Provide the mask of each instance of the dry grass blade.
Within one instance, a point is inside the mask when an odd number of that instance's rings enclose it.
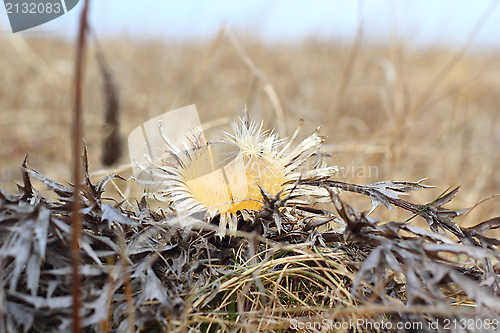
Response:
[[[286,121],[283,109],[279,100],[278,94],[276,93],[275,89],[271,83],[264,74],[259,70],[245,51],[229,26],[225,26],[224,30],[227,36],[235,49],[247,66],[255,76],[257,78],[262,82],[264,91],[267,95],[273,107],[276,114],[277,120],[276,122],[278,130],[282,135],[286,136]]]
[[[481,29],[495,9],[499,2],[496,0],[492,0],[490,4],[478,21],[470,33],[460,51],[456,53],[429,84],[415,102],[408,117],[410,119],[414,118],[428,100],[429,96],[433,93],[440,82],[448,75],[469,49],[472,43]]]
[[[333,99],[330,104],[328,111],[330,115],[330,122],[334,123],[338,115],[339,110],[342,105],[342,102],[351,78],[354,65],[356,62],[362,44],[363,34],[363,30],[362,11],[360,6],[360,21],[359,25],[354,42],[352,47],[346,64],[344,68],[340,82]]]

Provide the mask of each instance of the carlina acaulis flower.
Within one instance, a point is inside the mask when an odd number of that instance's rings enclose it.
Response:
[[[248,115],[244,118],[238,118],[231,125],[232,133],[226,133],[221,142],[208,142],[204,140],[200,129],[193,129],[186,136],[182,149],[174,145],[162,129],[161,121],[159,125],[160,134],[165,142],[167,158],[156,161],[150,161],[154,167],[147,170],[162,186],[152,195],[158,200],[168,202],[176,211],[181,225],[189,224],[193,216],[207,222],[220,213],[218,236],[225,236],[227,224],[231,233],[235,232],[237,228],[236,211],[246,212],[258,210],[263,206],[261,189],[274,196],[281,192],[281,196],[288,196],[293,189],[294,202],[305,202],[312,199],[316,201],[328,198],[328,193],[324,188],[301,185],[301,181],[326,179],[338,172],[337,167],[328,167],[322,158],[308,169],[306,161],[313,155],[321,156],[319,151],[324,139],[319,133],[319,128],[292,150],[291,146],[303,123],[302,119],[294,135],[288,140],[280,139],[278,134],[272,131],[263,129],[263,123],[250,120]]]

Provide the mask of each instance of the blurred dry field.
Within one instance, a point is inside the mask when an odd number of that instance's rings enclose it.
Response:
[[[338,179],[363,184],[386,180],[417,180],[429,176],[425,184],[436,185],[437,189],[420,191],[410,200],[421,203],[430,202],[452,184],[462,185],[461,191],[447,208],[454,209],[471,207],[481,199],[499,193],[500,183],[500,111],[500,51],[468,52],[450,67],[450,61],[459,55],[459,50],[432,49],[418,50],[406,45],[370,45],[365,40],[361,45],[335,40],[321,42],[311,39],[295,44],[269,45],[255,39],[238,35],[242,47],[276,92],[285,117],[285,123],[279,123],[276,111],[264,89],[264,82],[252,72],[227,38],[196,43],[156,40],[140,41],[127,38],[99,41],[119,91],[121,112],[120,120],[124,154],[118,164],[129,163],[126,138],[133,129],[148,119],[183,106],[196,104],[202,124],[223,124],[207,129],[209,139],[216,140],[227,127],[228,119],[242,115],[245,103],[254,119],[263,119],[267,128],[284,127],[289,137],[303,118],[306,122],[296,142],[302,140],[321,124],[326,139],[324,151],[333,155],[328,160],[330,165],[339,165],[345,168]],[[0,38],[0,188],[15,193],[15,182],[21,182],[19,166],[28,150],[31,167],[60,182],[71,181],[71,123],[74,44],[56,38],[41,36],[23,38],[4,34]],[[87,51],[84,96],[84,136],[88,145],[91,172],[105,169],[100,160],[104,119],[104,95],[96,58],[95,43],[91,42]],[[463,220],[459,217],[456,223],[467,226],[498,215],[498,197],[483,203]],[[394,219],[403,212],[393,209]],[[368,200],[363,208],[370,209]]]

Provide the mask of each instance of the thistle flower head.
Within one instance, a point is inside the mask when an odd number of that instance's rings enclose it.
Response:
[[[274,196],[278,194],[289,195],[293,188],[295,198],[311,196],[319,198],[328,196],[325,190],[300,185],[301,180],[306,180],[330,177],[336,172],[336,168],[328,167],[324,163],[316,163],[313,167],[305,169],[301,167],[311,155],[317,153],[324,140],[317,130],[294,149],[289,151],[293,141],[299,132],[302,122],[293,136],[288,140],[279,139],[279,135],[269,130],[263,130],[263,122],[250,121],[246,119],[239,119],[231,124],[232,133],[226,133],[223,141],[211,143],[204,141],[200,130],[196,129],[186,135],[183,150],[173,144],[164,134],[163,137],[167,147],[167,158],[152,162],[155,167],[155,174],[163,183],[163,188],[154,193],[154,198],[171,203],[179,215],[186,216],[200,215],[207,222],[216,215],[220,215],[219,230],[218,235],[225,236],[227,223],[231,232],[237,231],[236,211],[252,211],[261,209],[263,204],[261,189]]]

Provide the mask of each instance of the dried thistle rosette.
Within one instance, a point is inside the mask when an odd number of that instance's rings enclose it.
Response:
[[[182,149],[174,144],[163,131],[160,121],[159,128],[160,134],[165,143],[167,157],[156,161],[150,161],[152,168],[140,167],[154,177],[156,183],[161,182],[161,186],[152,194],[155,199],[169,203],[176,211],[179,223],[185,226],[194,221],[210,222],[216,216],[220,214],[218,236],[225,236],[227,225],[231,234],[237,230],[237,211],[246,219],[263,206],[263,192],[273,197],[290,198],[286,203],[302,204],[329,199],[329,193],[322,187],[305,185],[306,181],[326,179],[339,172],[337,167],[327,167],[319,150],[324,140],[317,129],[294,149],[290,148],[302,126],[302,121],[293,136],[289,140],[280,139],[279,135],[269,130],[263,130],[263,122],[249,121],[248,116],[244,119],[239,118],[231,124],[233,134],[226,133],[221,142],[206,142],[200,129],[193,129],[187,134]],[[311,163],[310,158],[316,156],[315,162]]]

